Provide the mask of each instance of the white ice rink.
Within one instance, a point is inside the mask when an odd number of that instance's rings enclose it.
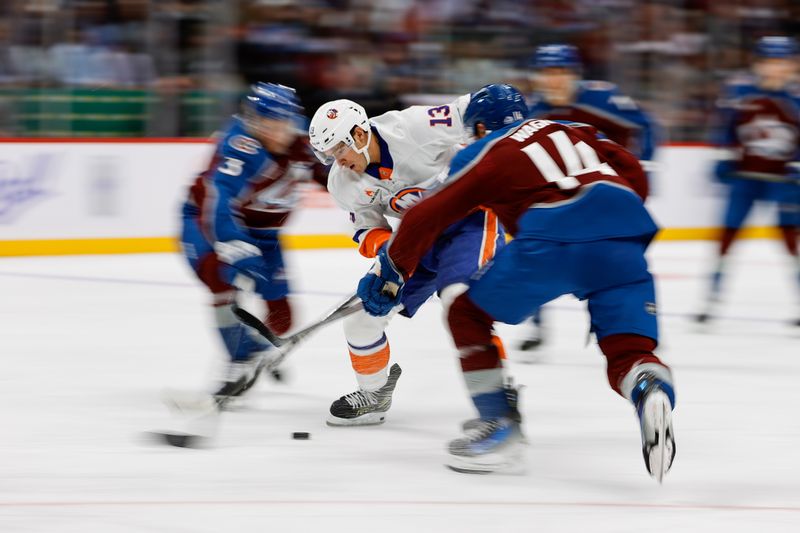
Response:
[[[800,532],[800,329],[786,324],[800,315],[784,254],[777,242],[750,241],[736,245],[723,318],[703,332],[688,320],[699,306],[712,253],[711,243],[656,243],[650,254],[652,269],[657,274],[663,338],[659,353],[674,369],[678,397],[675,418],[677,452],[674,467],[661,487],[647,475],[642,459],[636,417],[630,405],[607,388],[603,358],[594,344],[584,347],[588,323],[582,303],[562,298],[549,307],[550,340],[538,365],[520,364],[512,350],[510,371],[525,388],[521,405],[530,441],[526,476],[468,476],[443,468],[445,442],[457,435],[459,422],[473,415],[436,300],[428,303],[412,321],[397,316],[388,330],[394,358],[404,369],[386,425],[362,428],[330,428],[324,422],[330,401],[355,388],[340,324],[330,326],[289,357],[290,383],[260,382],[241,409],[224,414],[217,436],[208,448],[197,450],[156,446],[143,435],[172,423],[161,397],[166,388],[207,389],[223,359],[203,290],[177,255],[0,259],[0,532],[317,532],[399,531],[628,532]],[[299,326],[322,314],[350,291],[369,264],[352,250],[290,252]],[[520,328],[500,328],[512,348],[523,332]],[[310,441],[291,440],[292,431],[310,431]]]

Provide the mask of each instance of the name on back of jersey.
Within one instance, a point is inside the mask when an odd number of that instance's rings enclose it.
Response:
[[[550,125],[554,124],[553,122],[546,120],[533,120],[521,126],[510,138],[518,142],[523,142],[525,141],[538,131]]]

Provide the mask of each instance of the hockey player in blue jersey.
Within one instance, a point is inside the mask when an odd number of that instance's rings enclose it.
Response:
[[[268,310],[266,324],[279,335],[291,327],[291,310],[287,297],[289,292],[278,234],[299,199],[296,185],[309,177],[313,157],[305,137],[298,134],[303,110],[293,89],[277,84],[257,83],[244,100],[241,114],[235,116],[220,138],[208,168],[195,179],[182,210],[183,225],[181,239],[183,252],[192,268],[211,293],[215,320],[230,361],[226,375],[215,394],[219,396],[237,396],[251,387],[264,367],[268,367],[272,355],[271,346],[260,340],[239,323],[232,311],[238,288],[246,286],[262,297]]]
[[[791,257],[791,267],[798,284],[795,290],[800,304],[800,260],[798,256],[798,227],[800,223],[800,176],[797,165],[800,154],[800,85],[796,84],[798,45],[793,39],[781,36],[767,36],[756,43],[753,75],[733,79],[726,85],[724,94],[718,102],[719,111],[714,143],[726,151],[726,157],[716,164],[714,172],[716,179],[728,185],[728,195],[716,264],[712,274],[708,299],[705,309],[697,316],[698,322],[707,322],[717,311],[729,250],[755,201],[760,200],[776,202],[779,210],[778,224],[784,244]],[[800,326],[800,309],[795,322]]]
[[[605,81],[581,80],[582,67],[577,48],[567,44],[550,44],[538,47],[531,61],[535,91],[530,97],[529,117],[589,124],[613,141],[621,145],[638,157],[646,170],[653,167],[652,161],[656,146],[656,127],[648,115],[629,97],[621,93],[616,85]],[[518,347],[522,350],[533,350],[541,344],[543,337],[541,313],[537,313],[531,320],[527,337]]]
[[[520,414],[503,390],[504,372],[499,350],[491,340],[494,321],[517,324],[544,303],[567,293],[587,300],[592,330],[607,361],[607,378],[613,390],[633,403],[639,417],[644,458],[648,470],[659,482],[670,468],[675,452],[671,415],[675,400],[670,369],[653,353],[658,339],[654,283],[644,253],[658,229],[643,204],[648,192],[647,178],[637,158],[612,141],[598,139],[590,126],[573,127],[548,120],[517,120],[524,98],[512,87],[491,85],[474,94],[463,120],[468,128],[482,127],[494,132],[464,149],[454,158],[443,186],[408,210],[388,244],[378,253],[374,267],[359,283],[358,292],[368,313],[386,315],[401,301],[405,285],[442,229],[480,205],[493,210],[514,239],[468,281],[447,310],[447,319],[468,390],[481,419],[449,444],[449,466],[457,471],[483,473],[518,469],[524,459]]]

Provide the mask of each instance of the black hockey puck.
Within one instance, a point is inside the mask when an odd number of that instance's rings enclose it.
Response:
[[[292,438],[298,440],[309,440],[310,438],[310,433],[306,432],[293,432],[292,434]]]

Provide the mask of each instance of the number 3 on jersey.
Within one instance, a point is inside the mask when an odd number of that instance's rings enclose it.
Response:
[[[452,117],[450,117],[450,109],[449,105],[440,106],[431,108],[426,111],[431,118],[429,122],[429,126],[444,125],[450,128],[452,125]]]
[[[218,170],[223,173],[233,176],[238,176],[242,173],[244,161],[226,156],[225,160]]]

